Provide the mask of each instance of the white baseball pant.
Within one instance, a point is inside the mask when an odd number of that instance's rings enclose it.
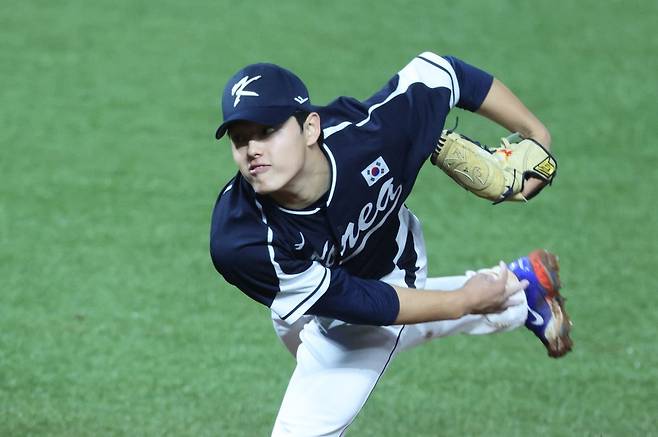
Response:
[[[343,436],[347,429],[363,406],[390,362],[398,353],[433,339],[461,333],[475,335],[508,331],[523,325],[527,316],[527,305],[524,292],[520,291],[510,298],[510,306],[502,313],[487,315],[468,315],[456,320],[441,321],[409,325],[379,326],[355,325],[336,320],[305,315],[291,326],[273,314],[273,322],[276,333],[291,353],[296,356],[297,364],[285,393],[272,433],[274,437],[291,436],[298,437]],[[450,291],[459,288],[471,275],[427,279],[424,288]]]

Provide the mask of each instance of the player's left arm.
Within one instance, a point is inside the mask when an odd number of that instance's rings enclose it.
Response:
[[[524,104],[508,87],[499,80],[494,78],[490,89],[480,107],[476,112],[498,124],[512,132],[518,132],[524,138],[531,138],[543,146],[546,150],[551,150],[551,135],[546,127]],[[533,197],[547,182],[532,176],[524,184],[522,193],[525,198]]]

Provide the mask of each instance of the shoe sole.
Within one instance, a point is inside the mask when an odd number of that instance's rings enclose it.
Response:
[[[560,293],[561,284],[559,276],[559,264],[557,256],[545,250],[534,250],[529,254],[528,258],[540,284],[547,292],[545,299],[551,310],[552,318],[545,330],[544,334],[547,340],[546,347],[548,351],[548,355],[554,358],[558,358],[568,353],[573,348],[573,342],[570,336],[571,329],[573,325],[565,309],[565,300]]]

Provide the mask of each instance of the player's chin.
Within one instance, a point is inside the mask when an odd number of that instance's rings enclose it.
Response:
[[[274,171],[274,169],[270,167],[267,171],[256,174],[242,174],[249,183],[257,194],[262,195],[269,195],[280,191],[286,184],[289,178],[287,178],[285,173]]]
[[[277,191],[279,187],[270,180],[260,177],[251,178],[250,183],[255,192],[260,195],[268,195],[273,193]]]
[[[265,175],[253,175],[247,170],[241,172],[243,177],[252,187],[257,194],[267,194],[272,191],[271,184],[268,179],[263,176]]]

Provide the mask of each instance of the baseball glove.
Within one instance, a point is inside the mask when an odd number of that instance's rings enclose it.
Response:
[[[461,186],[480,197],[491,200],[496,204],[506,200],[521,201],[527,200],[521,193],[523,189],[524,181],[531,177],[536,177],[549,184],[553,182],[557,169],[557,161],[542,145],[531,139],[524,139],[517,134],[502,139],[499,148],[491,149],[453,131],[444,130],[431,157],[431,162],[440,168]]]

